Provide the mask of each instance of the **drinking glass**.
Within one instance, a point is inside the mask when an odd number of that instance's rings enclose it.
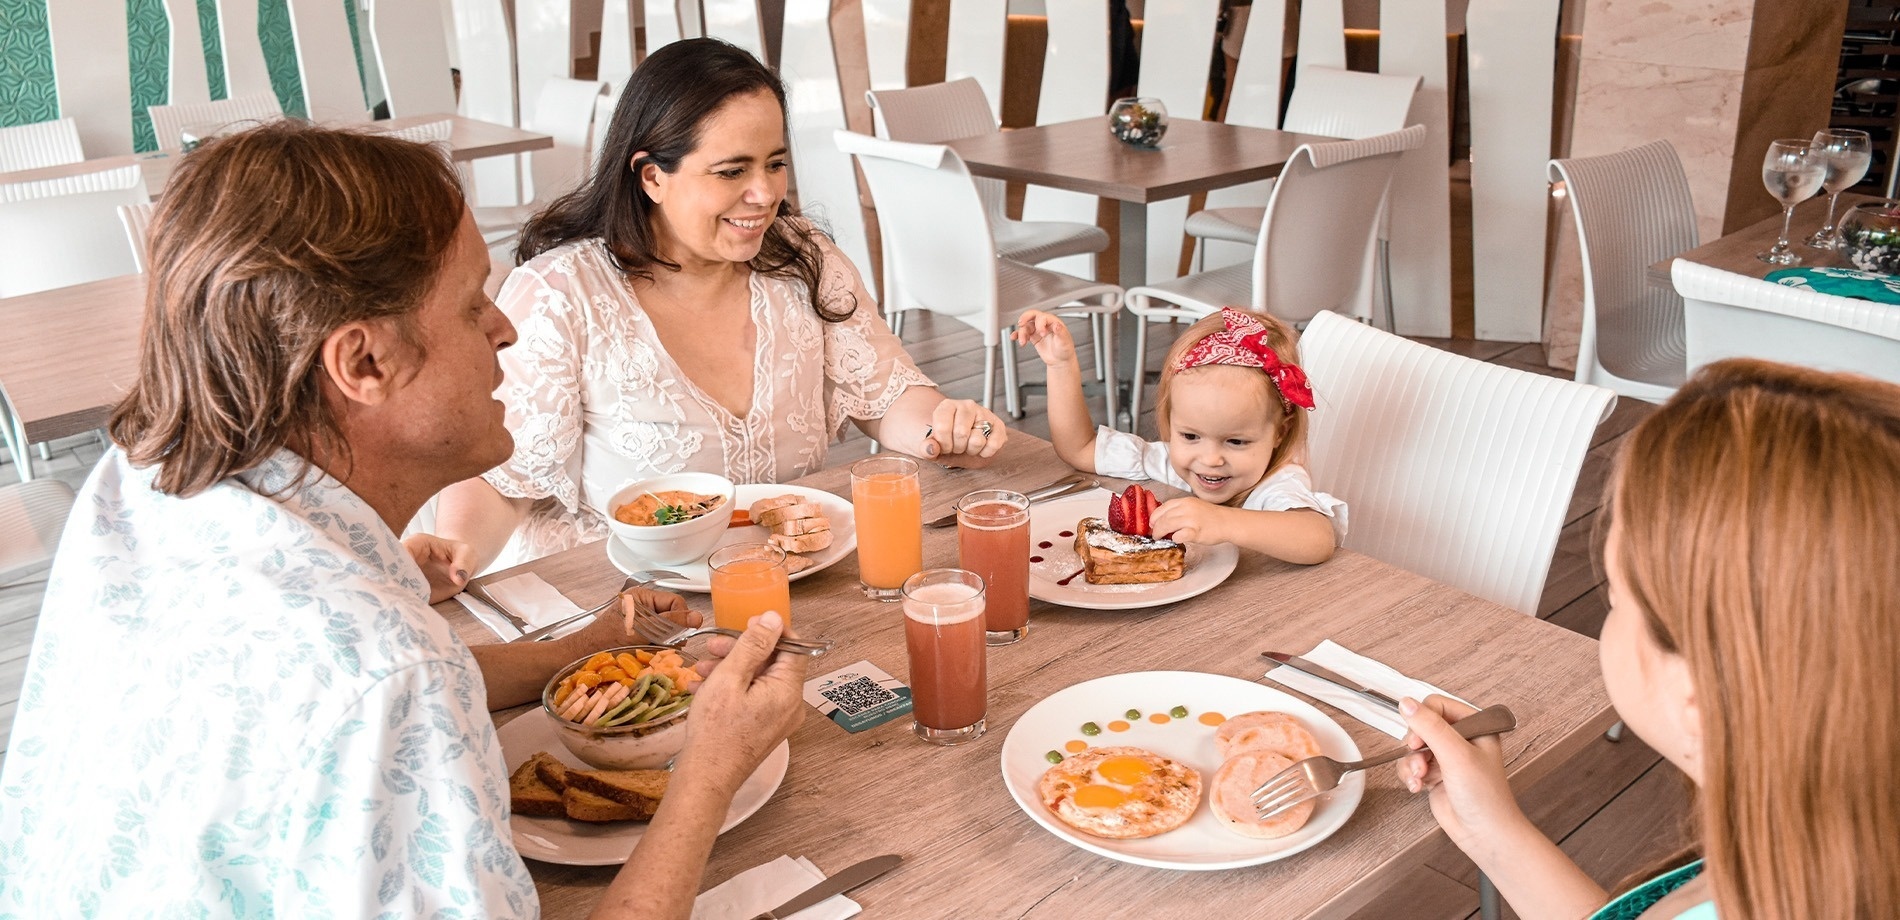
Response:
[[[851,468],[853,506],[858,543],[859,582],[866,596],[884,602],[900,601],[905,580],[922,570],[922,518],[918,463],[908,457],[884,456],[857,461]]]
[[[1757,254],[1757,258],[1768,263],[1782,265],[1800,265],[1803,259],[1792,251],[1788,240],[1789,224],[1796,204],[1814,194],[1820,187],[1826,172],[1825,162],[1807,139],[1781,139],[1771,143],[1763,163],[1763,182],[1768,191],[1784,207],[1784,222],[1776,244],[1769,250]]]
[[[720,548],[709,556],[711,598],[715,624],[720,627],[744,630],[751,618],[768,611],[777,611],[788,628],[792,622],[786,554],[782,549],[769,543],[735,543]]]
[[[913,730],[919,737],[934,744],[951,745],[976,740],[986,729],[987,693],[983,579],[975,573],[959,569],[932,569],[916,573],[905,581],[902,591],[912,692]]]
[[[1029,607],[1028,579],[1029,567],[1029,500],[1021,493],[1003,490],[982,490],[969,493],[957,503],[959,565],[979,575],[986,585],[985,631],[988,646],[1012,644],[1026,636]]]
[[[1841,192],[1859,182],[1867,173],[1871,160],[1871,142],[1867,132],[1853,129],[1823,129],[1814,135],[1811,145],[1823,158],[1825,171],[1822,187],[1830,195],[1826,221],[1822,227],[1805,241],[1809,247],[1824,249],[1838,249],[1841,243],[1841,236],[1836,227],[1836,206]]]

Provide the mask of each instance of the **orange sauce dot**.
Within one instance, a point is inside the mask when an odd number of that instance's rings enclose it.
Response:
[[[1065,744],[1065,750],[1072,754],[1082,752],[1088,748],[1087,743],[1080,740],[1071,740]]]
[[[1116,720],[1110,722],[1107,727],[1110,731],[1117,732],[1127,731],[1131,726],[1127,721]]]
[[[1204,712],[1198,717],[1200,722],[1205,725],[1212,726],[1217,726],[1223,723],[1227,719],[1224,715],[1217,712]]]
[[[1164,724],[1170,722],[1171,718],[1166,712],[1152,714],[1148,717],[1151,722],[1158,724]]]

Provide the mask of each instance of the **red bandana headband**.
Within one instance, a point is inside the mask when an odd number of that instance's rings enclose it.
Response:
[[[1205,337],[1187,350],[1179,359],[1173,369],[1177,372],[1208,365],[1223,365],[1257,368],[1266,373],[1289,405],[1311,410],[1316,406],[1307,376],[1299,366],[1283,361],[1269,345],[1267,329],[1250,314],[1230,308],[1223,308],[1224,330]]]

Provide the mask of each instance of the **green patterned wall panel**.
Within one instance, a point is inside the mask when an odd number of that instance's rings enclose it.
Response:
[[[209,94],[212,99],[222,99],[228,96],[223,65],[221,40],[219,36],[216,0],[197,0],[200,32],[206,63]]]
[[[156,150],[157,146],[147,110],[148,106],[165,103],[168,98],[169,72],[169,23],[161,0],[127,0],[128,46],[130,69],[132,115],[135,149],[140,151]]]
[[[298,118],[306,116],[301,79],[295,59],[295,48],[286,0],[259,0],[258,19],[258,32],[272,87],[285,113]]]
[[[12,126],[56,119],[58,115],[45,0],[0,0],[0,126]]]

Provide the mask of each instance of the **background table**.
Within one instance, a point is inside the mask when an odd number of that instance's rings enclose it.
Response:
[[[1225,584],[1195,599],[1153,609],[1113,612],[1070,609],[1035,603],[1026,640],[989,651],[989,734],[970,745],[938,749],[915,738],[904,718],[855,735],[810,711],[791,740],[791,764],[782,786],[759,812],[719,838],[703,881],[705,888],[782,854],[805,855],[829,872],[885,851],[905,855],[904,866],[853,894],[871,917],[1114,916],[1332,917],[1349,914],[1447,844],[1422,799],[1404,791],[1391,767],[1370,772],[1360,808],[1342,829],[1310,851],[1278,862],[1233,871],[1193,872],[1139,867],[1087,853],[1045,831],[1018,808],[1002,783],[998,759],[1004,737],[1024,710],[1059,689],[1094,677],[1141,670],[1195,670],[1255,679],[1265,672],[1257,653],[1268,648],[1306,650],[1327,637],[1482,704],[1510,704],[1521,724],[1503,740],[1509,775],[1520,788],[1554,771],[1614,721],[1599,675],[1595,641],[1348,550],[1323,565],[1299,568],[1247,552]],[[793,585],[794,622],[801,632],[833,637],[839,646],[814,665],[813,676],[865,659],[907,681],[901,609],[862,598],[852,557]],[[944,513],[967,490],[1032,487],[1068,471],[1045,441],[1015,431],[995,467],[954,473],[925,463],[923,486],[925,519]],[[578,603],[592,605],[616,590],[622,579],[596,543],[527,564]],[[582,868],[530,862],[549,919],[585,916],[618,867]],[[925,530],[926,565],[955,564],[955,530]],[[472,645],[498,641],[452,600],[438,607]],[[847,457],[798,483],[848,496]],[[1368,751],[1397,743],[1320,703]],[[710,616],[706,595],[687,594],[688,605]],[[496,717],[543,717],[523,706]]]
[[[1827,197],[1823,195],[1809,199],[1797,205],[1791,224],[1789,238],[1794,251],[1804,259],[1800,266],[1775,265],[1761,261],[1756,255],[1771,248],[1779,237],[1783,217],[1779,215],[1760,221],[1673,257],[1651,264],[1645,272],[1649,284],[1672,287],[1670,264],[1676,257],[1740,274],[1761,278],[1774,271],[1791,267],[1853,267],[1839,252],[1808,247],[1802,242],[1821,228],[1827,213]],[[1858,203],[1879,199],[1872,196],[1842,193],[1836,214],[1837,221],[1844,219],[1851,208]]]

